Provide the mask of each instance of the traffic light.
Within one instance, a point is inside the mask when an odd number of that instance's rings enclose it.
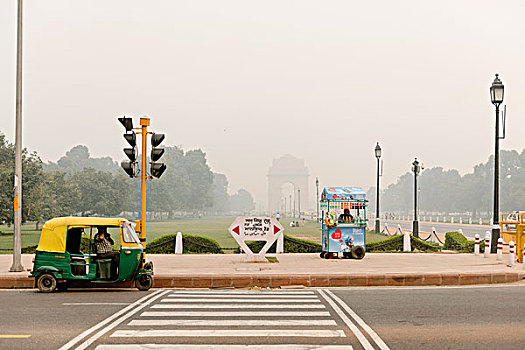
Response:
[[[123,135],[125,139],[131,147],[129,148],[124,148],[123,150],[127,157],[128,157],[129,161],[122,161],[121,166],[128,175],[133,178],[135,176],[138,153],[136,145],[136,135],[133,129],[133,124],[132,119],[124,116],[118,118],[119,122],[125,127],[126,133]]]
[[[157,133],[152,133],[151,138],[151,143],[152,147],[151,154],[151,166],[150,168],[151,176],[156,178],[160,178],[163,173],[166,169],[166,164],[156,162],[161,158],[165,151],[164,148],[157,148],[163,141],[166,135]]]

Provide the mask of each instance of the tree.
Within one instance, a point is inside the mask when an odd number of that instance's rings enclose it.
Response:
[[[238,192],[230,197],[230,207],[232,211],[246,214],[255,209],[255,204],[253,198],[249,192],[243,189],[239,189]]]
[[[87,147],[83,145],[77,145],[72,148],[62,157],[55,163],[50,162],[44,166],[46,170],[59,170],[67,173],[69,175],[87,168],[92,168],[96,170],[114,173],[118,172],[120,168],[118,163],[114,161],[109,157],[92,158]]]
[[[216,212],[220,212],[223,213],[229,211],[229,202],[230,198],[227,192],[228,186],[228,180],[224,174],[213,173],[213,183],[211,189],[212,202],[213,204],[211,209]]]

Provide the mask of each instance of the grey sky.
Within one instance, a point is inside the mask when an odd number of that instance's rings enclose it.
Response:
[[[523,43],[525,6],[523,1],[262,1],[54,1],[25,1],[24,146],[37,151],[43,159],[55,161],[74,145],[86,144],[94,156],[110,156],[117,160],[123,159],[122,129],[115,118],[119,115],[151,116],[153,131],[166,132],[166,144],[205,150],[213,171],[227,174],[232,191],[245,187],[259,202],[266,203],[266,174],[272,159],[288,153],[305,159],[310,171],[311,193],[315,193],[315,175],[325,185],[373,186],[375,182],[374,144],[379,141],[384,151],[384,186],[408,170],[415,155],[428,167],[441,166],[467,172],[476,164],[487,160],[493,149],[494,111],[487,92],[496,72],[500,74],[506,89],[505,100],[508,110],[507,138],[501,148],[524,148],[525,112],[525,47]],[[14,142],[16,0],[0,0],[0,129]]]

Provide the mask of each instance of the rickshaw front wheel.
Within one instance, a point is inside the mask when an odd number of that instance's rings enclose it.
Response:
[[[135,287],[141,291],[146,291],[150,289],[153,285],[153,278],[149,275],[140,275],[135,281]]]
[[[320,257],[323,258],[325,257],[326,252],[322,251],[320,254]]]
[[[37,286],[40,291],[41,292],[48,293],[52,292],[56,289],[57,285],[57,281],[55,277],[51,274],[45,273],[41,275],[40,275],[37,280]]]

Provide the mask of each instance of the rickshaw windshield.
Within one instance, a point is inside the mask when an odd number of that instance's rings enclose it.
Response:
[[[122,224],[122,233],[123,241],[127,243],[136,243],[140,245],[141,244],[139,239],[136,234],[134,228],[131,223],[127,222],[126,222]]]

